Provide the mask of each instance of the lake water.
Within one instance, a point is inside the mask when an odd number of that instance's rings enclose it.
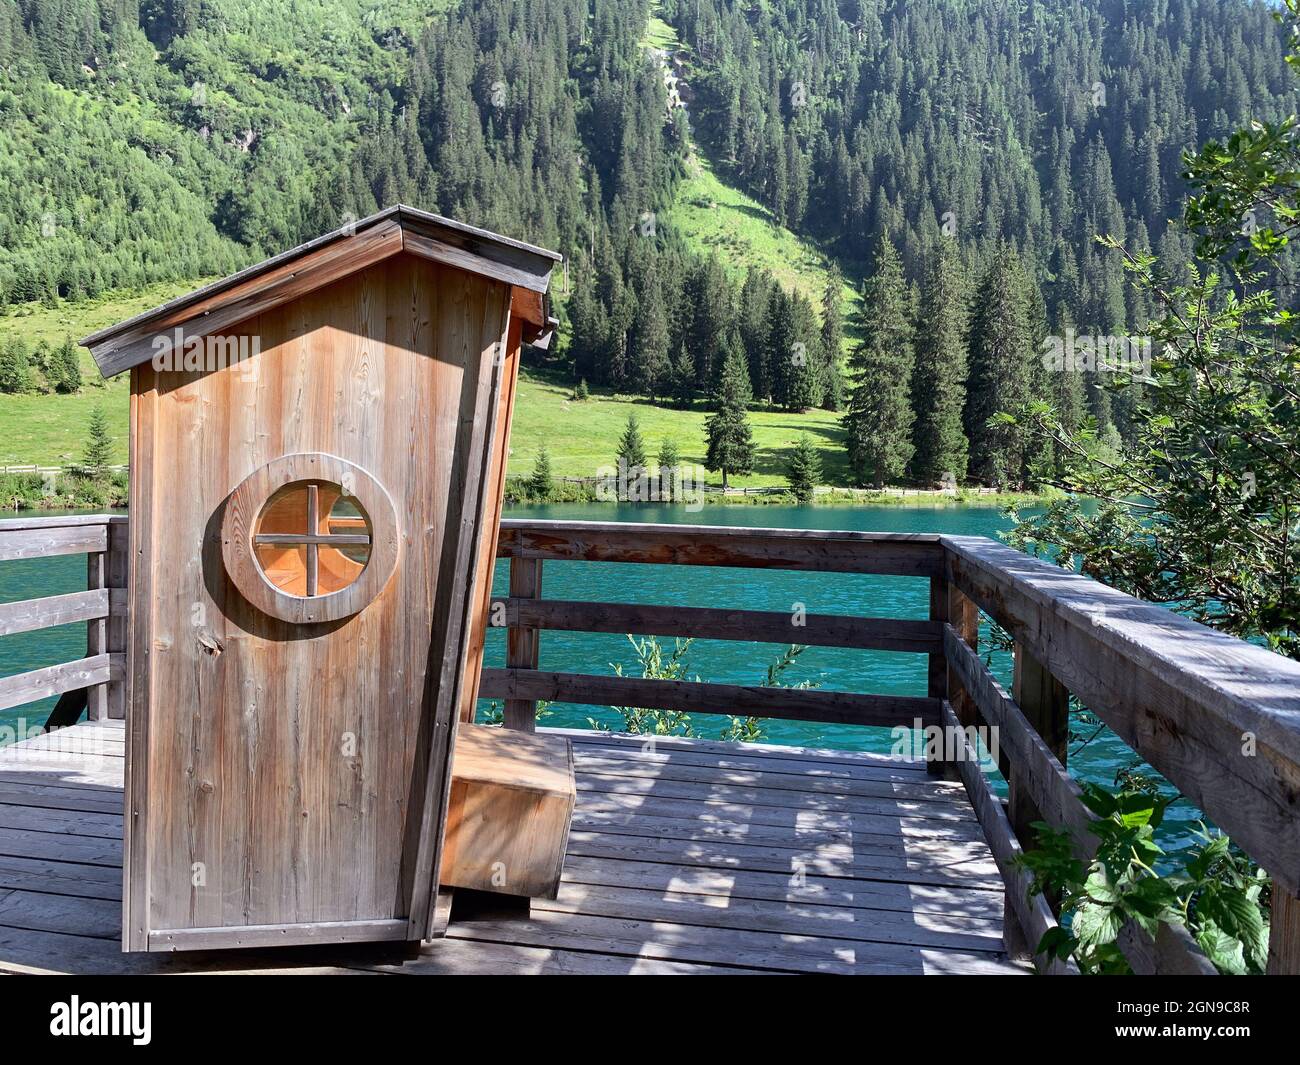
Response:
[[[728,607],[793,612],[800,604],[809,613],[924,619],[928,613],[928,582],[918,578],[579,562],[546,562],[542,593],[549,598],[665,605]],[[680,506],[559,505],[508,509],[507,517],[632,521],[686,524],[948,533],[995,536],[1010,524],[997,508],[974,506],[779,507],[775,506],[706,507],[693,513]],[[808,647],[782,679],[788,685],[810,680],[822,689],[905,695],[926,694],[926,657],[892,652]],[[629,675],[639,675],[639,664],[625,635],[547,632],[541,635],[540,667],[547,670],[610,674],[618,663]],[[689,675],[710,681],[758,685],[785,646],[698,640],[688,650]],[[0,603],[84,589],[84,555],[0,563]],[[0,676],[80,657],[85,649],[85,625],[75,625],[0,638]],[[894,742],[888,730],[802,722],[766,721],[766,737],[770,742],[888,752]],[[1133,762],[1133,753],[1115,736],[1105,731],[1071,758],[1071,769],[1082,778],[1112,785],[1117,771]],[[590,718],[615,726],[622,720],[611,709],[554,704],[545,725],[587,728]],[[42,725],[55,700],[0,712],[0,726]],[[1168,814],[1167,842],[1184,843],[1199,814],[1182,802]],[[487,665],[504,665],[504,631],[489,630]],[[691,720],[698,734],[715,737],[727,719],[698,714]],[[1011,665],[1009,655],[994,653],[994,672],[1009,690]],[[498,595],[508,594],[508,562],[497,563],[494,586]]]

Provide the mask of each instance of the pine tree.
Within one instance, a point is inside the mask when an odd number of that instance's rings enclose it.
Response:
[[[673,361],[671,373],[671,388],[674,401],[683,408],[689,409],[692,404],[695,392],[697,373],[694,361],[684,342],[679,347],[677,355]]]
[[[843,405],[844,391],[841,351],[843,338],[843,325],[841,307],[842,280],[838,268],[832,268],[829,274],[821,305],[822,317],[819,339],[819,351],[823,381],[822,408],[832,411],[839,411]]]
[[[920,483],[931,484],[951,479],[954,485],[965,480],[968,458],[968,442],[962,425],[966,394],[967,360],[966,356],[967,298],[959,261],[945,243],[933,259],[923,290],[915,343],[916,361],[911,384],[912,405],[916,418],[913,428],[914,453],[910,470]]]
[[[774,284],[770,275],[756,267],[750,267],[740,294],[737,319],[740,343],[747,359],[747,377],[753,396],[763,399],[771,398],[770,379],[768,363],[768,309]]]
[[[568,332],[568,351],[573,360],[574,368],[583,380],[590,375],[598,380],[603,370],[601,356],[609,341],[609,325],[608,316],[594,295],[590,280],[580,280],[575,289],[570,306],[570,328]]]
[[[1028,387],[1031,398],[1052,401],[1055,382],[1053,378],[1061,376],[1048,369],[1048,360],[1044,355],[1049,348],[1048,337],[1050,330],[1046,300],[1042,290],[1033,277],[1026,274],[1024,278],[1029,315],[1029,341],[1031,355],[1028,368]],[[1031,471],[1050,468],[1056,459],[1051,442],[1031,437],[1026,442],[1026,453],[1024,459],[1026,483],[1031,478]]]
[[[803,505],[811,502],[814,496],[814,491],[822,476],[820,454],[807,434],[801,434],[787,464],[787,478],[790,489],[798,504]]]
[[[856,482],[881,487],[900,478],[912,456],[911,430],[913,418],[909,394],[913,364],[911,327],[908,318],[908,294],[897,252],[890,241],[882,238],[877,255],[876,270],[865,286],[862,316],[863,339],[850,360],[852,388],[848,410],[843,420],[850,463]]]
[[[1033,349],[1031,311],[1028,283],[1015,252],[1006,246],[998,248],[977,292],[970,341],[970,367],[965,423],[970,445],[970,474],[984,483],[994,485],[1024,485],[1028,476],[1028,456],[1023,433],[1014,426],[991,423],[996,414],[1014,411],[1032,398],[1033,362],[1037,354]]]
[[[51,369],[54,376],[51,382],[57,392],[68,394],[75,393],[81,388],[82,378],[77,349],[71,338],[67,336],[52,357]]]
[[[0,345],[0,393],[16,394],[28,391],[31,385],[28,354],[26,344],[21,336],[13,335],[6,338]]]
[[[95,479],[101,479],[112,461],[113,441],[109,433],[107,419],[101,407],[97,405],[90,412],[86,441],[84,446],[82,466]]]
[[[528,480],[528,493],[530,498],[536,501],[545,501],[549,499],[553,490],[553,483],[551,465],[547,448],[542,444],[536,457],[534,465]]]
[[[770,289],[765,328],[765,353],[762,360],[765,376],[761,383],[755,382],[759,397],[788,408],[792,371],[799,354],[794,347],[797,341],[792,297],[777,284]]]
[[[586,402],[589,398],[589,390],[586,377],[580,379],[575,389],[573,399],[578,402]]]
[[[1061,425],[1066,432],[1072,434],[1078,431],[1086,414],[1085,375],[1073,367],[1063,365],[1058,371],[1045,365],[1044,370],[1048,380],[1043,398],[1052,404]],[[1064,345],[1067,339],[1072,339],[1076,332],[1074,322],[1067,307],[1062,306],[1055,324],[1053,341]],[[1059,475],[1065,472],[1066,453],[1053,445],[1050,458],[1053,470]]]
[[[734,296],[721,263],[713,254],[698,262],[688,278],[684,288],[685,312],[688,316],[683,338],[686,348],[690,352],[696,375],[693,387],[708,391],[716,380],[720,367],[720,358],[726,332],[732,321]]]
[[[670,383],[671,368],[666,308],[658,270],[652,260],[646,267],[641,289],[638,295],[631,336],[629,354],[635,382],[640,390],[653,401],[663,395]]]
[[[666,437],[662,442],[657,456],[658,474],[660,483],[661,499],[671,501],[676,498],[679,476],[680,458],[678,450],[674,442]]]
[[[30,367],[38,371],[46,383],[38,386],[43,392],[54,386],[56,376],[53,369],[54,355],[48,341],[41,339],[36,344],[32,350],[29,362]]]
[[[646,451],[635,413],[630,413],[618,446],[617,458],[629,479],[642,475],[646,467]]]
[[[706,422],[706,437],[707,451],[705,465],[708,470],[722,473],[724,490],[728,485],[729,474],[749,472],[753,467],[754,447],[747,412],[751,394],[746,364],[737,338],[732,337],[728,343],[719,384],[714,398],[715,412]]]
[[[820,345],[815,315],[811,303],[800,294],[795,293],[791,300],[793,336],[784,389],[783,404],[789,411],[802,412],[821,405],[823,390],[823,376],[821,364]]]

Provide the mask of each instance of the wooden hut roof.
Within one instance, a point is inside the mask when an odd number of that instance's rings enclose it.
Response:
[[[105,378],[147,361],[155,353],[154,338],[181,328],[188,337],[209,335],[404,251],[506,283],[515,291],[511,311],[525,320],[524,340],[544,344],[554,326],[547,293],[551,270],[562,258],[557,253],[399,203],[313,240],[82,339]]]

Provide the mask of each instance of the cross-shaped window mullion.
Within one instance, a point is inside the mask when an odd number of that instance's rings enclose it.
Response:
[[[309,541],[306,545],[306,596],[311,597],[317,595],[318,581],[319,545]],[[309,483],[307,490],[307,531],[314,536],[319,534],[319,501],[318,485]]]
[[[368,546],[372,542],[369,534],[342,534],[320,533],[319,494],[317,483],[309,483],[307,487],[306,533],[263,533],[255,535],[254,544],[289,546],[302,546],[306,548],[306,596],[311,597],[317,595],[319,579],[319,549],[320,545],[339,546]]]

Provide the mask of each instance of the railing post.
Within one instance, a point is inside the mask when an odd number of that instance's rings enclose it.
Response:
[[[947,621],[957,632],[965,643],[973,650],[978,649],[978,610],[975,603],[950,582],[947,586]],[[950,665],[946,665],[946,680],[947,698],[963,728],[977,724],[977,713],[974,701],[964,688],[959,675]]]
[[[930,619],[939,623],[941,636],[944,624],[951,624],[973,650],[978,644],[978,611],[974,603],[944,577],[932,577],[930,583]],[[942,648],[929,656],[928,671],[928,693],[930,697],[947,700],[962,728],[976,724],[976,709],[973,701],[962,685],[959,674],[951,667]],[[930,759],[926,769],[933,775],[944,774],[955,780],[957,774],[942,759]],[[943,746],[945,757],[949,746],[946,740]],[[958,744],[956,750],[963,750],[962,745]]]
[[[1067,762],[1069,727],[1069,691],[1018,642],[1014,650],[1013,697],[1030,724],[1038,733],[1052,753],[1063,766]],[[1043,818],[1026,791],[1020,784],[1013,766],[1009,783],[1008,817],[1022,845],[1028,847],[1032,841],[1031,823]]]
[[[512,625],[507,629],[506,664],[508,668],[538,669],[539,661],[539,632],[535,627]],[[509,595],[513,598],[540,599],[542,580],[542,559],[511,557],[510,564]],[[536,727],[536,704],[535,700],[506,699],[504,703],[503,722],[506,728],[533,733]]]
[[[1014,649],[1013,697],[1030,724],[1039,734],[1064,766],[1067,751],[1069,692],[1018,642]],[[1030,849],[1033,842],[1032,822],[1043,820],[1043,816],[1030,796],[1017,768],[1000,753],[999,762],[1008,783],[1007,817],[1023,849]],[[1009,954],[1029,956],[1036,952],[1037,944],[1030,942],[1014,920],[1004,920],[1004,942]],[[1007,913],[1011,912],[1011,900],[1007,899]]]
[[[93,590],[108,588],[108,551],[91,553],[87,554],[87,587]],[[87,691],[87,719],[92,721],[105,720],[108,716],[108,684],[98,684]],[[107,636],[108,618],[101,618],[87,622],[87,657],[105,653],[107,649]]]
[[[111,522],[107,527],[108,541],[107,563],[110,610],[106,628],[108,653],[127,653],[129,626],[127,599],[129,585],[130,539],[128,522]],[[120,676],[107,684],[107,716],[111,719],[125,719],[127,703],[127,674],[124,668]]]
[[[941,642],[939,650],[928,655],[928,678],[927,693],[930,698],[945,700],[950,698],[950,676]],[[950,587],[945,577],[930,577],[929,619],[939,624],[942,635],[942,625],[948,621],[950,603]],[[932,775],[944,775],[946,762],[942,753],[937,757],[927,758],[927,771]]]
[[[122,653],[126,651],[127,625],[124,598],[127,583],[128,545],[128,525],[120,522],[107,522],[106,527],[106,551],[87,554],[87,587],[92,590],[107,589],[110,597],[110,615],[87,623],[87,657],[108,653]],[[119,677],[91,688],[87,692],[87,720],[121,719],[125,717],[125,678]],[[114,611],[114,599],[118,607]]]
[[[1274,876],[1271,903],[1270,935],[1267,968],[1268,975],[1300,975],[1300,900],[1295,889],[1289,888]]]

